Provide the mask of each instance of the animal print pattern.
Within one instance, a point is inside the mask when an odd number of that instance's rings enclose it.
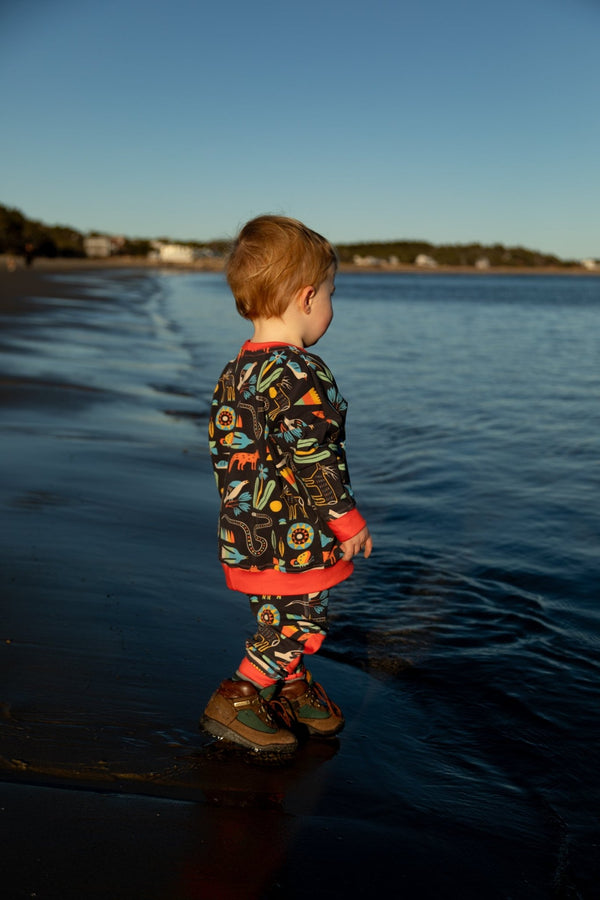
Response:
[[[340,557],[339,543],[327,523],[355,508],[344,448],[346,404],[330,371],[320,358],[297,347],[282,345],[264,345],[247,342],[223,371],[214,391],[209,426],[209,445],[217,485],[221,498],[219,529],[220,559],[225,566],[251,571],[292,573],[335,566]]]
[[[329,592],[325,590],[304,595],[281,596],[265,595],[254,595],[249,597],[251,609],[257,621],[257,632],[246,644],[246,656],[240,667],[240,673],[251,679],[257,679],[257,670],[269,681],[301,676],[304,667],[303,655],[315,653],[319,649],[326,635]]]

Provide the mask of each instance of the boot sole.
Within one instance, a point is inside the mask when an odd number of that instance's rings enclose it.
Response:
[[[264,745],[255,743],[241,735],[219,722],[204,715],[200,721],[200,728],[206,732],[219,739],[228,741],[244,747],[258,753],[281,756],[290,756],[294,754],[297,748],[297,740],[289,744],[274,744]]]
[[[307,720],[301,721],[298,720],[298,724],[302,725],[308,732],[309,736],[314,737],[320,737],[325,739],[337,736],[344,729],[345,722],[343,721],[332,730],[326,731],[322,731],[308,724]]]

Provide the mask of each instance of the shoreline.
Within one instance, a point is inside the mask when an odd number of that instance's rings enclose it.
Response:
[[[22,258],[17,258],[15,266],[12,270],[8,267],[6,257],[0,256],[0,276],[17,276],[23,272],[55,273],[97,270],[104,271],[124,269],[138,269],[146,271],[197,272],[216,273],[224,271],[224,260],[220,258],[199,260],[189,264],[162,263],[138,257],[82,258],[37,258],[30,267],[26,267]],[[600,267],[591,270],[581,266],[556,266],[552,267],[514,266],[499,266],[480,269],[473,266],[443,266],[427,267],[410,264],[402,264],[392,265],[383,261],[381,265],[359,265],[343,262],[338,265],[339,273],[366,274],[459,275],[501,276],[516,275],[547,276],[600,277]]]

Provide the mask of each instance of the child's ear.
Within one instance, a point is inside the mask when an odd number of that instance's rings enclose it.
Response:
[[[302,311],[308,314],[311,310],[313,300],[316,294],[314,287],[309,285],[302,288],[299,293],[299,305]]]

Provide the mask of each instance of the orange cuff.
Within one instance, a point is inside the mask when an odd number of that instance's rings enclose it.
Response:
[[[338,540],[342,543],[358,534],[366,525],[366,521],[356,508],[354,508],[339,518],[328,520],[328,526]]]

